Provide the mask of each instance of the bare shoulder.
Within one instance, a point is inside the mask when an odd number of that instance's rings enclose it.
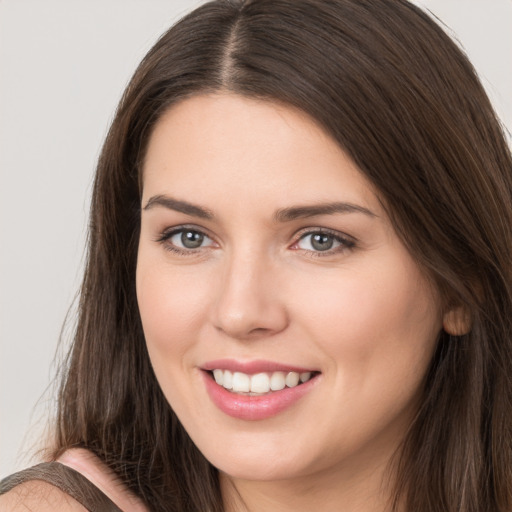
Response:
[[[8,492],[0,496],[0,512],[53,512],[57,510],[64,512],[87,512],[87,509],[70,496],[51,484],[38,480],[32,480],[18,485]]]
[[[116,505],[118,509],[128,512],[148,512],[148,508],[137,496],[132,493],[109,467],[93,453],[81,448],[70,448],[58,457],[55,465],[52,461],[48,467],[46,463],[37,465],[11,477],[23,483],[18,483],[8,492],[0,496],[0,512],[48,512],[52,511],[75,512],[87,512],[87,508],[80,503],[88,504],[79,498],[81,488],[89,489],[89,493],[94,490],[95,499],[105,500]],[[52,485],[53,478],[46,478],[53,475],[55,470],[59,484]],[[64,470],[65,465],[73,471]],[[70,475],[72,480],[66,480]],[[68,485],[69,491],[65,492]],[[18,475],[22,475],[21,480]]]
[[[67,450],[64,454],[59,457],[57,461],[77,471],[84,476],[99,489],[122,510],[128,512],[148,512],[148,509],[140,499],[128,490],[124,484],[119,479],[101,460],[92,453],[87,450],[80,448],[73,448]]]

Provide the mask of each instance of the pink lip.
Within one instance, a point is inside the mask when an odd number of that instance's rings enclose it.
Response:
[[[220,359],[218,360],[210,361],[201,366],[201,369],[209,371],[219,369],[228,370],[232,372],[239,372],[251,375],[264,372],[275,372],[279,371],[286,372],[292,372],[302,373],[315,371],[314,369],[297,367],[275,362],[262,360],[242,361],[238,361],[230,359]]]
[[[208,393],[211,400],[221,411],[230,416],[238,419],[251,421],[262,420],[275,416],[290,407],[298,401],[312,389],[317,384],[319,375],[314,376],[307,382],[291,388],[285,388],[279,391],[275,391],[265,395],[256,396],[244,395],[231,392],[216,383],[210,372],[202,371],[203,378]]]

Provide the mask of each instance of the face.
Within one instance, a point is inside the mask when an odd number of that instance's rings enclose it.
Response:
[[[272,480],[353,470],[386,462],[399,443],[418,404],[422,384],[443,320],[437,294],[397,237],[371,185],[347,155],[310,117],[289,107],[227,94],[196,96],[172,107],[159,121],[150,140],[144,167],[141,230],[137,272],[137,295],[148,350],[160,387],[188,433],[208,460],[226,474],[239,479]]]

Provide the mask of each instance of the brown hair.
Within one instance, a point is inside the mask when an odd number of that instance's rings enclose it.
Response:
[[[221,90],[291,104],[315,118],[341,145],[377,189],[400,238],[443,293],[447,306],[463,305],[472,318],[472,331],[458,338],[442,333],[426,379],[423,401],[396,461],[396,502],[404,500],[407,510],[418,512],[507,511],[512,508],[512,162],[500,125],[469,61],[447,35],[422,11],[403,0],[217,0],[201,6],[165,33],[140,64],[121,101],[99,160],[92,199],[88,259],[81,293],[79,319],[67,374],[60,393],[56,454],[71,446],[81,445],[99,454],[154,511],[222,511],[222,505],[216,471],[194,446],[162,394],[149,362],[136,301],[135,286],[136,254],[139,234],[141,165],[151,130],[164,111],[176,102],[191,95]]]

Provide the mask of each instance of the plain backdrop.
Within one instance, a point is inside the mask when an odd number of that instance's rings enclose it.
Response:
[[[95,162],[120,95],[139,61],[164,30],[201,1],[184,0],[0,0],[0,382],[0,478],[31,462],[29,457],[43,440],[45,423],[55,407],[52,383],[65,347],[65,341],[57,353],[58,339],[66,314],[78,289],[84,253],[88,205]],[[510,131],[512,124],[512,0],[417,0],[442,20],[446,30],[462,44],[476,68],[502,120]]]

